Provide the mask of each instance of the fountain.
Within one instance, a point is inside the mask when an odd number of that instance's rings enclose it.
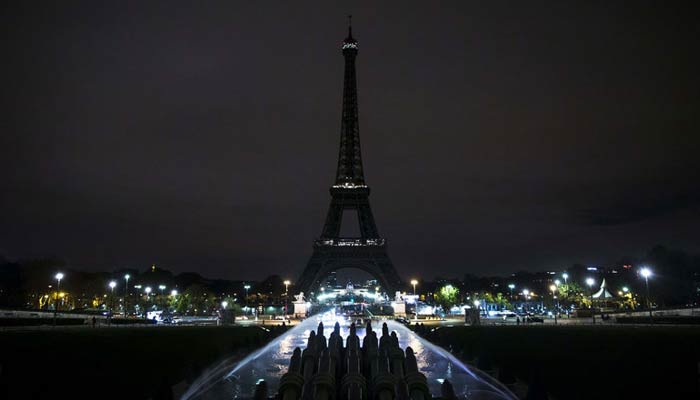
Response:
[[[393,321],[382,322],[380,338],[376,332],[378,320],[363,327],[329,313],[313,318],[309,318],[259,350],[237,363],[225,362],[200,377],[183,396],[183,400],[246,398],[267,398],[268,394],[279,393],[276,398],[290,400],[336,398],[428,399],[432,397],[495,400],[516,398],[508,389],[487,375],[471,367],[466,366],[445,350],[423,339],[403,325]],[[324,327],[333,326],[331,330]]]

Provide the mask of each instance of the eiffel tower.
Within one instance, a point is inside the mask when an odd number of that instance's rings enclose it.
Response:
[[[402,288],[401,281],[387,253],[387,241],[379,235],[369,202],[370,188],[366,185],[363,171],[359,137],[358,106],[355,61],[358,51],[357,41],[352,37],[352,28],[350,24],[348,35],[343,42],[342,51],[345,61],[342,117],[340,147],[335,184],[330,188],[331,202],[321,237],[314,241],[312,255],[296,286],[298,290],[308,292],[317,288],[330,272],[344,268],[355,268],[367,272],[379,281],[384,291],[391,293]],[[357,215],[359,226],[359,237],[340,237],[344,211],[353,210]]]

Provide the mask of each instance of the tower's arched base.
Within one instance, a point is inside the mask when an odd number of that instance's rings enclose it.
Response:
[[[387,253],[385,244],[379,245],[325,245],[317,243],[314,247],[314,251],[301,277],[296,285],[297,290],[307,292],[316,291],[330,272],[345,268],[355,268],[366,272],[378,280],[383,290],[388,294],[402,289],[402,283]]]

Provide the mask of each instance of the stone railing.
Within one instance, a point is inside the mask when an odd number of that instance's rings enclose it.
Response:
[[[344,348],[338,322],[327,342],[323,332],[325,327],[320,323],[316,332],[311,331],[306,349],[295,348],[291,358],[288,371],[281,379],[276,399],[289,400],[328,400],[333,399],[362,400],[367,399],[390,400],[423,400],[432,399],[425,375],[419,372],[416,358],[412,349],[408,346],[405,351],[401,349],[395,332],[390,333],[385,322],[382,327],[382,334],[379,339],[368,321],[365,337],[361,345],[353,323]],[[445,380],[441,387],[443,399],[456,399],[453,388],[449,381]],[[256,387],[254,398],[260,400],[268,398],[268,388],[263,380]]]

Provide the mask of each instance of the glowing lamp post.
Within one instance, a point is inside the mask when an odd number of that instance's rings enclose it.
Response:
[[[524,289],[522,292],[525,298],[525,305],[526,311],[529,311],[528,297],[530,293],[531,292],[527,289]]]
[[[164,291],[166,289],[166,285],[162,284],[161,283],[158,287],[160,291],[160,296],[158,296],[158,303],[160,303],[161,309],[164,308],[165,305],[163,297]]]
[[[179,292],[175,289],[172,289],[170,293],[171,299],[170,307],[167,309],[171,310],[172,308],[173,312],[175,310],[177,305],[176,302],[175,303],[178,293]]]
[[[652,271],[649,268],[645,267],[641,269],[640,273],[645,280],[646,290],[647,305],[651,322],[653,323],[653,317],[651,303],[650,298],[650,294],[648,280],[652,275]]]
[[[567,273],[563,273],[562,276],[564,280],[565,284],[569,283],[568,282],[569,275]]]
[[[110,281],[108,285],[110,287],[111,291],[110,319],[110,322],[112,316],[114,304],[114,290],[117,285],[116,281]]]
[[[590,277],[586,279],[586,283],[589,287],[590,295],[590,307],[592,314],[592,320],[595,325],[595,315],[593,311],[593,285],[595,284],[595,280],[594,279]]]
[[[480,311],[480,307],[481,303],[480,300],[476,299],[473,302],[473,303],[477,310],[477,312],[480,316],[481,313]]]
[[[225,301],[222,301],[221,305],[224,311],[228,305],[228,302],[224,300]]]
[[[248,303],[249,289],[252,287],[248,284],[246,284],[244,285],[245,293],[245,305],[246,313],[248,308]]]
[[[419,282],[415,279],[414,279],[410,282],[413,287],[413,295],[416,296],[416,286],[418,283]],[[415,308],[415,318],[416,322],[418,318],[418,311],[417,306],[418,308],[418,303],[417,299],[414,300]]]
[[[60,272],[56,274],[54,278],[56,279],[57,283],[54,312],[54,325],[56,325],[57,313],[58,313],[59,305],[60,305],[58,297],[59,297],[60,285],[61,280],[63,279],[64,275],[64,274]]]
[[[144,291],[146,294],[147,298],[146,305],[146,309],[144,312],[144,318],[147,319],[147,316],[148,304],[150,301],[150,294],[152,290],[153,289],[149,286],[147,286],[144,290]]]
[[[128,282],[130,278],[130,276],[129,274],[125,274],[124,278],[126,282],[124,292],[124,316],[126,319],[128,310],[127,306],[128,290]]]
[[[509,287],[511,302],[513,298],[513,291],[515,288],[516,287],[514,283],[513,285],[512,283],[508,285],[508,289]]]
[[[555,308],[554,311],[554,315],[555,325],[557,324],[558,304],[556,300],[556,292],[557,288],[556,284],[554,284],[549,286],[551,293],[552,291],[553,304]]]
[[[288,280],[286,280],[283,282],[285,286],[285,303],[284,316],[285,320],[287,318],[288,308],[288,286],[292,283]]]

